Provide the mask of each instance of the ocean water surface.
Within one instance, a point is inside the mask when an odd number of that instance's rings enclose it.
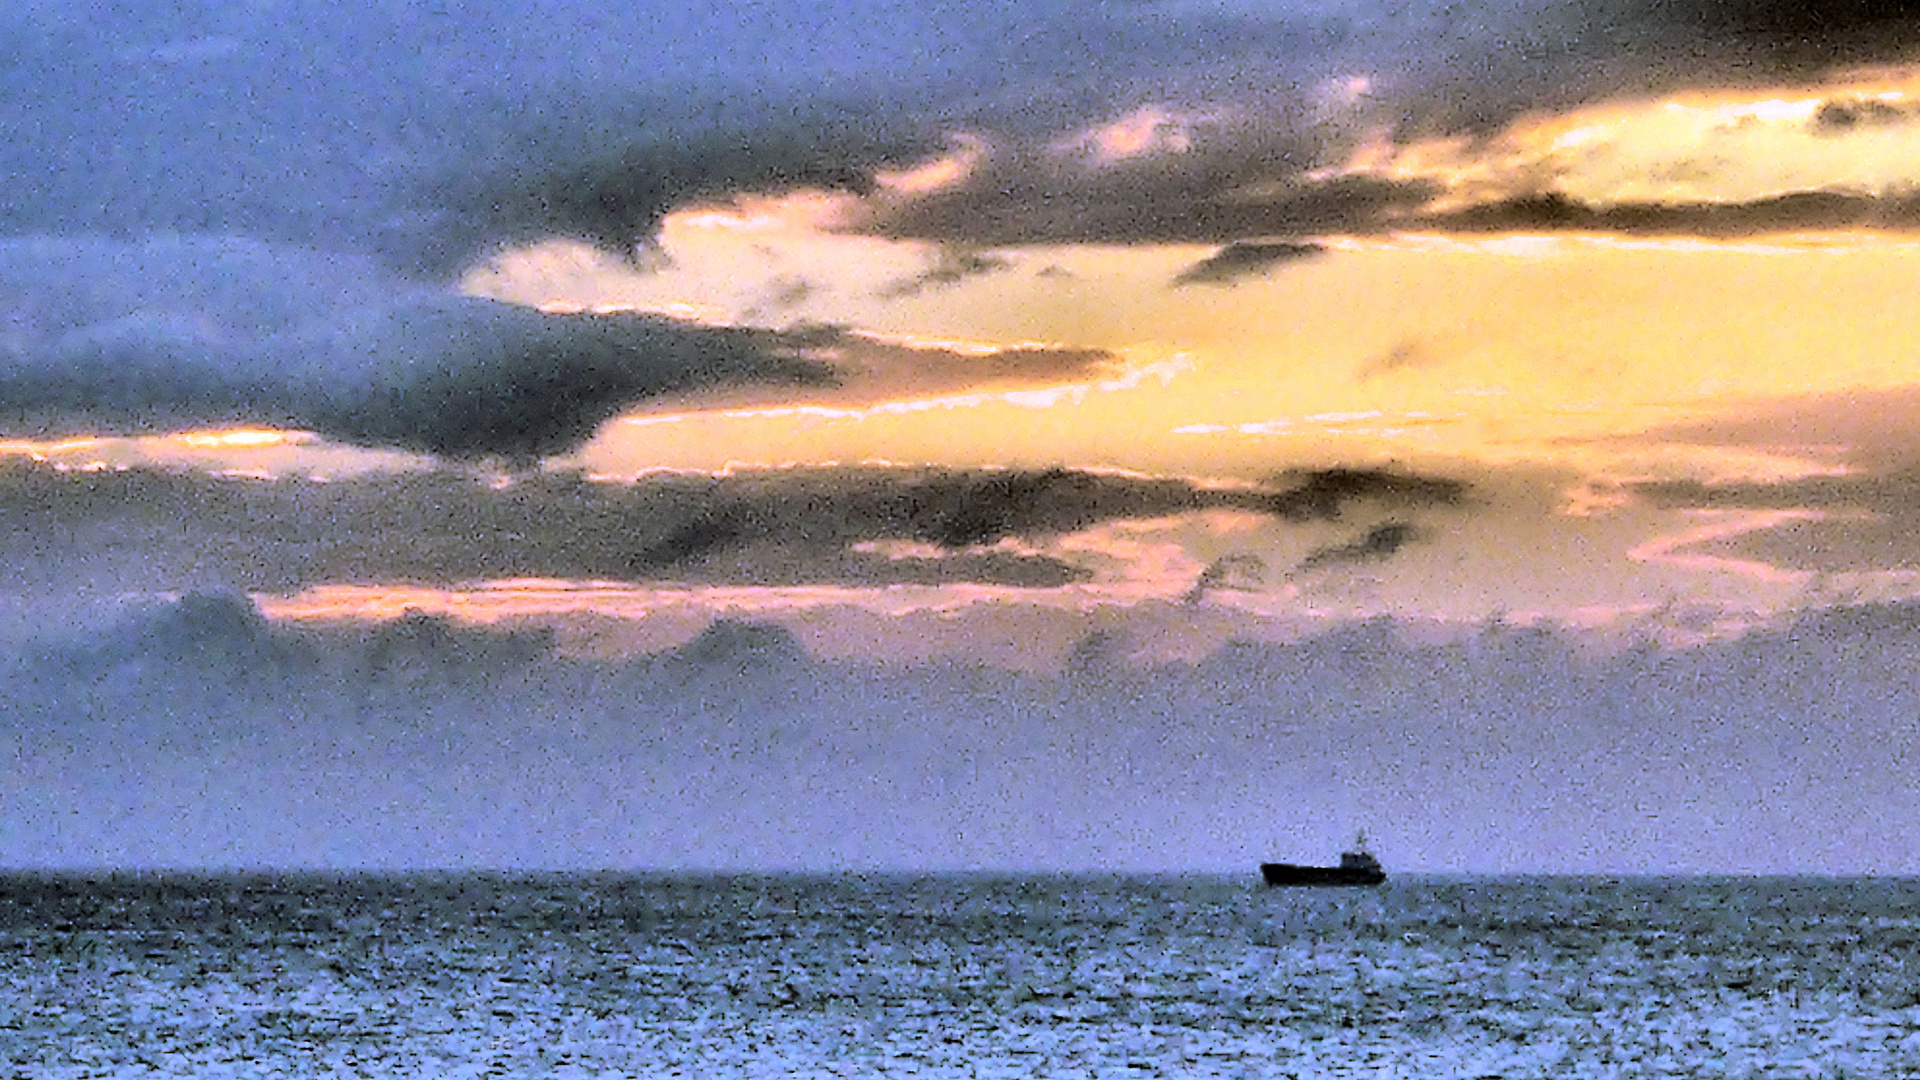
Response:
[[[95,876],[0,876],[0,1075],[27,1077],[752,1077],[1920,1077],[1920,881],[1909,879],[1574,878],[1398,879],[1377,890],[1267,890],[1248,877],[776,876]]]

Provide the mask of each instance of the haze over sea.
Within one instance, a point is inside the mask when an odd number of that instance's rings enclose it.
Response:
[[[76,875],[0,877],[0,1070],[39,1078],[142,1077],[1178,1076],[1183,1077],[1901,1077],[1920,1073],[1920,880],[1855,878],[1397,878],[1378,890],[1263,889],[1254,877],[1192,876]]]

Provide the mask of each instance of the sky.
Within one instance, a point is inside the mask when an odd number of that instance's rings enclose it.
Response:
[[[1920,338],[1910,326],[1920,242],[1920,8],[1900,3],[1112,0],[1106,3],[378,3],[347,13],[307,0],[21,5],[0,17],[0,867],[1250,871],[1260,860],[1325,861],[1363,829],[1391,872],[1920,874],[1913,673],[1920,662]]]

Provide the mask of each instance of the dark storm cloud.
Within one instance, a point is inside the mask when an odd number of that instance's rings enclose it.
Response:
[[[1741,206],[1586,208],[1549,195],[1431,218],[1431,183],[1340,173],[1365,139],[1492,134],[1519,115],[1682,86],[1811,78],[1839,66],[1907,58],[1920,35],[1909,5],[1788,5],[1598,0],[1580,4],[1142,3],[1121,5],[967,0],[936,9],[898,0],[708,8],[525,2],[227,5],[128,2],[75,19],[67,4],[23,3],[0,10],[0,240],[8,288],[37,296],[0,336],[10,424],[84,413],[161,425],[252,418],[306,423],[345,439],[465,455],[536,456],[570,444],[624,400],[704,376],[789,379],[806,373],[761,356],[767,339],[656,323],[546,322],[422,294],[505,245],[566,236],[630,255],[672,207],[749,192],[824,186],[871,193],[866,230],[978,249],[1041,242],[1284,241],[1403,228],[1576,228],[1717,233],[1857,225],[1906,228],[1920,215],[1912,198],[1807,193]],[[875,186],[876,174],[948,150],[959,137],[980,148],[979,160],[954,187],[910,196]],[[372,389],[320,388],[312,367],[353,357]],[[150,298],[77,320],[63,304],[92,305],[103,291]],[[934,266],[923,286],[992,265]],[[515,368],[517,357],[553,367],[552,378]],[[471,378],[440,369],[472,360]]]
[[[1419,212],[1437,190],[1427,182],[1340,174],[1358,145],[1378,131],[1401,143],[1420,138],[1491,136],[1523,114],[1550,113],[1617,97],[1641,97],[1688,88],[1804,81],[1860,64],[1908,60],[1920,44],[1920,20],[1907,5],[1811,5],[1804,13],[1781,5],[1594,0],[1579,4],[1383,5],[1297,5],[1287,9],[1183,4],[1180,14],[1193,19],[1189,41],[1213,40],[1222,51],[1204,72],[1175,63],[1161,80],[1077,113],[1067,126],[976,123],[987,150],[959,185],[878,208],[870,227],[884,234],[990,245],[1030,242],[1213,242],[1450,227]],[[1166,105],[1160,134],[1108,155],[1088,153],[1085,132],[1143,105]],[[1515,227],[1615,228],[1607,216],[1574,224],[1567,213],[1523,204],[1478,212],[1490,222],[1509,212],[1534,220]],[[1715,215],[1654,209],[1661,221],[1650,227],[1627,211],[1625,228],[1752,230],[1756,225],[1707,220]],[[1795,227],[1797,207],[1753,207],[1749,219],[1785,211],[1782,227]],[[1883,217],[1869,209],[1858,216],[1874,225]]]
[[[1301,521],[1334,516],[1354,501],[1405,509],[1453,502],[1465,488],[1455,481],[1390,474],[1331,472],[1281,486],[1212,489],[1179,479],[1152,479],[1059,469],[1035,472],[850,469],[771,470],[714,477],[652,476],[631,484],[588,483],[569,476],[532,476],[501,489],[452,473],[380,475],[323,484],[293,480],[266,482],[154,471],[68,472],[16,460],[0,472],[0,591],[54,590],[63,580],[131,560],[134,570],[120,575],[124,589],[173,590],[217,581],[248,590],[285,592],[325,582],[406,581],[442,584],[508,578],[773,584],[839,583],[865,585],[973,582],[1047,589],[1087,578],[1088,568],[1058,558],[994,546],[1003,540],[1039,542],[1106,523],[1225,508]],[[48,537],[69,538],[52,549]]]
[[[1267,243],[1246,241],[1228,245],[1182,271],[1170,283],[1175,287],[1194,285],[1226,285],[1251,276],[1263,275],[1280,265],[1315,257],[1325,252],[1324,246],[1312,243],[1271,242]]]
[[[296,662],[302,651],[274,631],[251,602],[237,595],[214,593],[189,593],[176,601],[153,606],[150,611],[127,619],[70,654],[80,669],[104,674],[114,669],[140,665],[160,667],[231,667],[241,671],[266,673]]]
[[[819,325],[780,331],[710,325],[647,314],[557,314],[410,287],[366,263],[234,238],[169,238],[138,242],[41,238],[0,242],[0,300],[10,315],[0,339],[0,434],[39,435],[87,431],[155,431],[247,421],[310,429],[351,444],[523,462],[574,448],[614,413],[637,403],[720,388],[779,402],[804,396],[859,404],[976,386],[1069,381],[1097,376],[1112,367],[1114,356],[1101,350],[1028,347],[980,355],[890,343]]]
[[[782,385],[793,388],[832,383],[832,370],[804,354],[817,335],[701,325],[659,316],[631,314],[557,316],[485,301],[461,299],[383,310],[299,344],[294,353],[312,358],[306,377],[290,386],[288,406],[294,422],[350,443],[418,450],[459,458],[496,456],[524,462],[568,450],[584,443],[600,423],[631,404],[667,394],[726,384]]]
[[[504,244],[565,235],[629,253],[673,206],[743,191],[815,186],[867,189],[876,170],[926,157],[957,132],[974,132],[992,151],[966,188],[903,206],[874,223],[880,231],[992,245],[1051,239],[1215,240],[1346,231],[1422,201],[1423,188],[1315,178],[1314,170],[1341,165],[1359,138],[1384,126],[1397,138],[1493,132],[1517,115],[1686,85],[1812,77],[1834,68],[1911,56],[1920,22],[1908,4],[1760,4],[1651,0],[1471,4],[1148,2],[1121,5],[965,0],[935,9],[894,0],[714,8],[525,2],[338,5],[296,0],[270,6],[123,3],[94,9],[83,26],[65,4],[11,4],[0,20],[11,71],[0,85],[0,235],[209,233],[359,252],[397,270],[441,276]],[[1168,107],[1179,144],[1114,161],[1088,150],[1084,133],[1148,105]]]
[[[434,241],[449,248],[439,261],[452,270],[480,252],[558,236],[585,240],[613,254],[627,256],[652,239],[664,214],[676,207],[751,193],[813,188],[868,191],[875,171],[905,165],[937,148],[933,138],[886,134],[890,122],[873,116],[827,115],[738,120],[714,131],[694,122],[635,117],[630,123],[639,136],[616,130],[594,133],[576,153],[559,159],[551,155],[552,140],[539,133],[520,137],[526,158],[486,163],[478,173],[450,177],[434,185],[435,215],[460,224]],[[562,132],[560,141],[582,137],[576,132]]]
[[[348,443],[426,451],[455,457],[529,460],[576,446],[605,418],[637,401],[718,384],[816,385],[831,382],[831,371],[803,354],[836,338],[834,332],[778,332],[709,326],[651,315],[549,315],[510,305],[407,289],[383,275],[247,240],[201,238],[128,243],[41,239],[0,243],[0,292],[13,314],[0,347],[0,432],[55,435],[79,430],[160,430],[247,421],[285,424],[315,430]]]
[[[1920,5],[1906,0],[1817,0],[1808,3],[1791,0],[1742,0],[1667,4],[1652,0],[1632,0],[1619,6],[1629,18],[1645,14],[1654,25],[1690,25],[1704,39],[1759,46],[1805,64],[1858,62],[1908,55],[1920,20]]]
[[[13,4],[0,20],[13,75],[0,82],[0,233],[219,233],[368,253],[399,270],[445,275],[495,245],[551,235],[577,236],[626,253],[674,202],[754,188],[863,183],[872,169],[919,153],[920,142],[899,118],[907,87],[885,74],[891,65],[939,79],[943,63],[914,56],[943,33],[938,22],[894,6],[889,27],[796,4],[721,10],[524,2],[457,5],[377,3],[348,10],[313,0],[269,6],[121,4],[93,10],[83,26],[65,5]]]

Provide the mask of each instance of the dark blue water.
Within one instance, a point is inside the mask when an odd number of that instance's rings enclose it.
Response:
[[[0,1075],[34,1077],[1200,1076],[1209,1077],[1920,1076],[1920,881],[1807,879],[1404,879],[1376,891],[1264,890],[1251,880],[1207,878],[437,876],[356,877],[14,876],[0,879]]]

